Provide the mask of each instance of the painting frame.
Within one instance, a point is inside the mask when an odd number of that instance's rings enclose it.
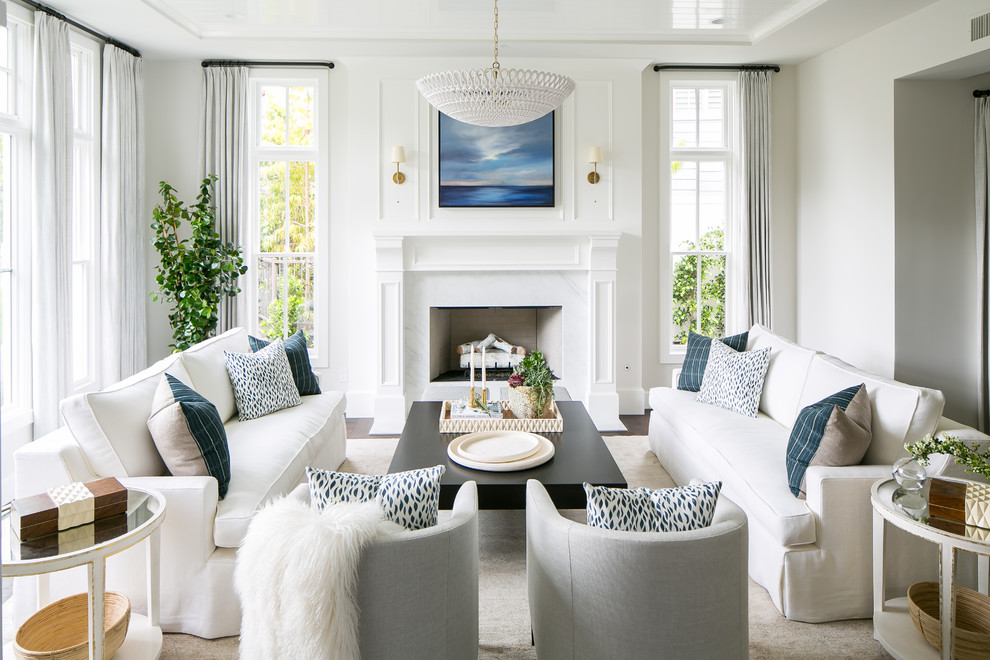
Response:
[[[458,208],[523,208],[527,209],[554,208],[556,203],[556,110],[537,119],[517,126],[489,127],[469,125],[438,112],[437,150],[438,172],[438,207],[447,209]]]

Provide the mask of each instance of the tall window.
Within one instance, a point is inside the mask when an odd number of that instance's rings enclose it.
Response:
[[[81,391],[98,386],[97,367],[99,336],[97,325],[99,316],[99,234],[100,110],[99,51],[96,43],[86,37],[71,36],[72,106],[73,110],[72,225],[72,376],[74,390]]]
[[[31,26],[10,12],[7,28],[0,28],[0,397],[5,421],[14,411],[26,411],[30,406],[30,347],[29,338],[30,298],[28,264],[30,229],[31,49]]]
[[[669,317],[670,327],[668,353],[675,354],[682,351],[690,331],[712,336],[724,336],[727,306],[731,303],[726,297],[731,219],[734,212],[732,180],[736,156],[733,105],[734,84],[730,82],[688,82],[671,81],[667,90],[666,164],[661,175],[667,178],[665,206],[669,223]]]
[[[268,338],[285,338],[302,328],[315,358],[327,331],[320,303],[324,277],[326,250],[321,241],[327,230],[327,181],[326,78],[311,71],[295,75],[279,72],[278,77],[252,76],[252,175],[255,202],[250,238],[252,245],[251,293],[256,305],[254,315],[255,330]]]

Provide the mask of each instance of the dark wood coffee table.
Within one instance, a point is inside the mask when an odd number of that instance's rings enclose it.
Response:
[[[415,402],[412,406],[388,471],[392,473],[444,464],[446,470],[441,481],[440,508],[450,509],[459,486],[470,480],[477,481],[480,509],[525,509],[525,487],[528,479],[536,479],[542,482],[557,507],[563,509],[582,509],[587,506],[582,482],[611,487],[626,488],[627,483],[582,403],[578,402],[557,402],[563,420],[564,432],[542,434],[555,445],[555,455],[547,463],[527,470],[508,472],[490,472],[470,469],[452,462],[447,455],[448,444],[460,433],[439,433],[440,402]]]

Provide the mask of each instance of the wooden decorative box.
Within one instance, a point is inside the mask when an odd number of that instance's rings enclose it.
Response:
[[[48,557],[78,551],[114,539],[126,532],[128,528],[128,518],[125,512],[98,519],[91,523],[24,541],[19,544],[19,559],[24,560]]]
[[[10,520],[13,531],[22,542],[126,512],[127,504],[127,489],[115,478],[111,477],[86,483],[78,482],[50,489],[45,493],[14,500],[11,504]]]
[[[439,422],[439,432],[444,433],[468,433],[497,430],[516,431],[535,433],[548,433],[561,432],[563,428],[563,420],[555,403],[551,404],[553,417],[516,419],[506,401],[501,402],[504,415],[500,419],[488,418],[451,419],[450,414],[451,401],[443,401]]]
[[[929,497],[929,515],[935,517],[990,530],[990,485],[980,483],[933,478],[931,482]]]

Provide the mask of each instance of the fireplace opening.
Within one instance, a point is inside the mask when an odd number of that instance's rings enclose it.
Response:
[[[470,357],[470,343],[490,342],[492,334],[498,341],[485,349],[487,378],[492,381],[507,380],[516,365],[525,355],[535,350],[542,352],[555,378],[563,378],[562,331],[562,306],[544,306],[540,307],[430,307],[430,382],[464,381],[469,379]],[[481,365],[480,348],[474,358],[477,370]]]

